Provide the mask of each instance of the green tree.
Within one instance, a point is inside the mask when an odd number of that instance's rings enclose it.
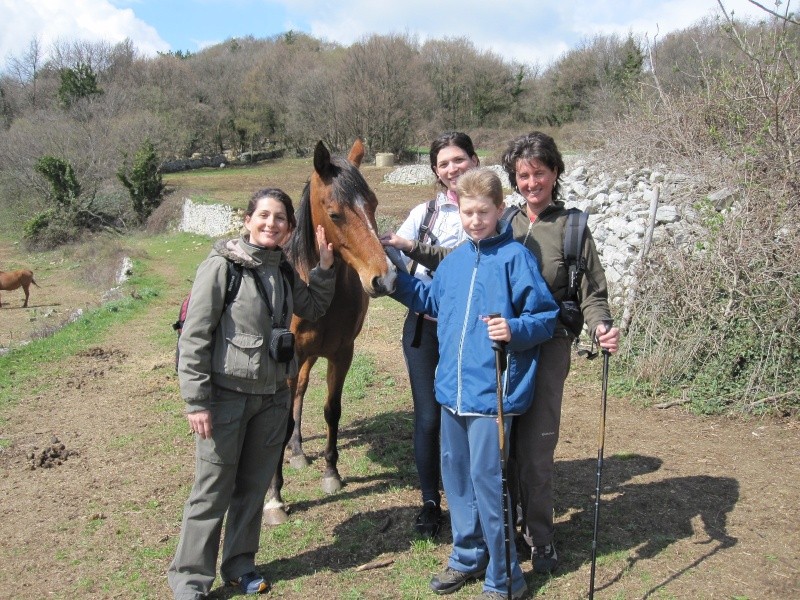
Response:
[[[80,63],[74,68],[63,68],[60,72],[60,86],[58,92],[58,98],[62,105],[67,108],[73,105],[77,100],[95,95],[103,94],[103,90],[98,87],[97,81],[97,77],[90,65],[84,63]]]
[[[132,202],[134,211],[142,224],[150,215],[154,209],[158,207],[162,200],[164,186],[159,168],[160,162],[152,142],[148,138],[143,143],[135,155],[132,169],[129,177],[122,169],[116,175],[129,192]]]
[[[78,199],[81,194],[81,187],[75,175],[72,165],[64,160],[50,156],[42,156],[33,167],[50,185],[52,199],[56,202],[54,206],[35,215],[24,227],[24,238],[29,245],[45,248],[50,248],[76,240],[79,236],[79,216]]]
[[[43,156],[36,164],[34,168],[36,172],[45,178],[51,185],[53,198],[59,207],[66,209],[73,207],[75,202],[81,193],[81,187],[75,175],[72,165],[61,159],[50,156]]]

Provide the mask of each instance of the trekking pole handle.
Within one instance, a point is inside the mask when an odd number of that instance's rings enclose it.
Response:
[[[499,340],[492,340],[492,347],[494,351],[499,352],[504,352],[505,348],[506,342]],[[501,313],[494,312],[485,316],[489,319],[501,317]]]
[[[605,320],[600,322],[605,326],[606,332],[610,331],[613,326],[613,320]],[[604,355],[609,355],[610,353],[609,351],[601,346],[600,347],[599,338],[595,331],[595,340],[600,349]]]

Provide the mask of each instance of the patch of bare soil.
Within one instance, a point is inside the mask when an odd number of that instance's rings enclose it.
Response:
[[[164,575],[179,532],[181,510],[192,480],[193,446],[181,416],[170,347],[154,343],[154,334],[168,328],[184,290],[177,288],[154,303],[146,315],[111,332],[105,339],[59,365],[47,365],[18,405],[4,409],[0,427],[0,587],[4,596],[24,600],[44,598],[170,598]],[[800,521],[796,514],[800,491],[800,439],[797,422],[768,419],[699,418],[675,409],[642,408],[628,398],[608,397],[595,597],[599,599],[664,598],[788,599],[800,597]],[[411,523],[419,501],[411,453],[411,405],[386,411],[380,399],[409,395],[399,342],[402,313],[375,303],[359,340],[359,351],[374,356],[379,386],[392,379],[391,391],[372,390],[368,407],[355,409],[345,403],[340,442],[345,489],[333,496],[317,496],[324,429],[319,405],[307,407],[306,445],[313,469],[302,477],[290,476],[291,518],[308,538],[284,557],[273,553],[298,541],[270,537],[272,547],[260,552],[256,564],[276,582],[272,597],[299,599],[434,597],[424,587],[431,574],[445,563],[450,547],[449,526],[443,529],[430,561],[415,567]],[[541,598],[586,598],[588,592],[600,408],[600,362],[576,361],[567,386],[557,464],[557,542],[562,566],[553,578],[533,575],[529,561],[523,565],[531,592]],[[44,449],[66,454],[46,468],[31,468],[31,461]],[[351,457],[362,455],[385,465],[385,471],[361,473]],[[480,593],[480,584],[470,584],[452,597],[465,598]],[[389,452],[398,439],[407,442],[401,459]],[[212,598],[233,598],[230,588],[218,587]],[[46,304],[50,293],[46,284],[33,301]],[[1,309],[0,317],[25,314],[21,309]]]

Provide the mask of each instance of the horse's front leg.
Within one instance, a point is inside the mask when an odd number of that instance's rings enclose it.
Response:
[[[282,498],[281,491],[284,483],[283,472],[283,457],[285,453],[285,445],[279,462],[276,471],[273,476],[266,494],[263,510],[263,522],[267,525],[279,525],[288,521],[288,515]]]
[[[337,492],[342,488],[342,482],[337,468],[338,458],[338,430],[341,413],[342,393],[345,379],[352,362],[353,354],[353,346],[337,353],[336,358],[328,360],[327,380],[328,394],[324,409],[324,415],[327,427],[327,440],[325,452],[326,469],[323,475],[322,484],[323,491],[329,494]]]
[[[318,357],[311,357],[305,359],[301,364],[297,378],[291,382],[293,402],[293,416],[294,425],[290,436],[288,440],[287,447],[289,451],[289,462],[291,467],[298,469],[307,467],[309,462],[303,451],[303,443],[301,427],[304,397],[309,383],[311,369],[312,369]]]
[[[294,405],[293,407],[293,415],[288,421],[280,459],[277,465],[276,471],[273,476],[266,494],[263,510],[263,522],[268,525],[279,525],[285,523],[288,519],[288,515],[282,497],[281,491],[284,483],[283,470],[283,464],[288,443],[297,430],[294,414]],[[294,399],[297,386],[297,378],[289,379],[290,394],[290,398]]]

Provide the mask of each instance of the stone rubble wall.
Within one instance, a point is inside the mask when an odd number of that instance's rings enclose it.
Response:
[[[605,172],[600,161],[584,156],[566,156],[566,170],[561,179],[561,196],[568,207],[576,207],[590,212],[589,225],[606,272],[611,303],[618,306],[623,303],[627,291],[634,281],[634,269],[649,225],[651,199],[658,192],[658,207],[652,241],[652,247],[684,248],[701,237],[700,217],[692,205],[692,200],[707,199],[718,212],[729,209],[736,200],[737,191],[726,188],[709,194],[698,189],[698,185],[683,174],[670,172],[664,167],[630,169],[622,173]],[[243,216],[226,205],[197,204],[187,197],[184,202],[183,214],[179,230],[216,237],[237,232],[242,226]],[[434,177],[428,164],[402,165],[385,176],[385,182],[403,185],[434,185]],[[506,204],[524,205],[522,197],[512,191],[506,198]],[[501,178],[506,189],[510,190],[508,179],[500,165],[490,165]]]
[[[718,212],[730,208],[736,199],[736,191],[726,188],[710,194],[704,193],[686,175],[669,172],[665,167],[630,169],[622,173],[605,172],[601,163],[590,156],[565,156],[566,171],[561,178],[561,197],[568,207],[576,207],[590,212],[589,225],[606,272],[611,303],[618,306],[623,303],[627,291],[633,283],[635,266],[649,225],[651,200],[658,192],[658,206],[651,247],[665,246],[672,248],[685,247],[701,237],[700,217],[692,206],[692,200],[708,199]],[[387,183],[414,185],[432,185],[436,181],[427,163],[399,167],[384,177]],[[500,165],[489,165],[500,177],[506,189],[511,190],[508,178]],[[513,192],[506,197],[506,204],[522,206],[524,201],[522,197]]]
[[[236,211],[228,205],[218,204],[202,204],[193,202],[190,198],[184,198],[181,222],[178,227],[179,231],[207,235],[211,237],[218,237],[228,234],[238,232],[244,222],[240,211]]]

